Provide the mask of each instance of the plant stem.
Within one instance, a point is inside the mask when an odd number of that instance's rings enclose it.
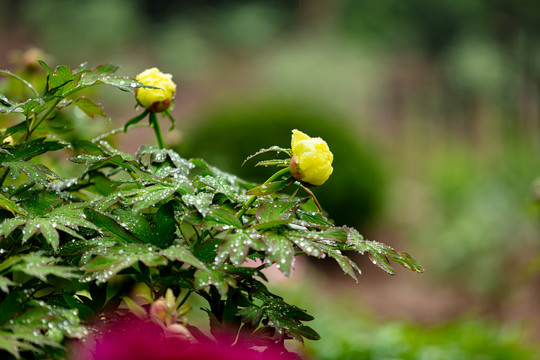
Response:
[[[149,116],[149,120],[152,127],[153,127],[158,143],[160,149],[165,149],[165,147],[164,143],[159,124],[157,117],[155,112],[150,112]]]
[[[253,195],[244,205],[241,210],[237,213],[236,217],[241,220],[242,217],[245,213],[251,206],[253,204],[257,197],[257,195]],[[266,184],[271,182],[275,180],[288,173],[289,172],[289,168],[287,167],[283,169],[282,169],[275,173],[262,184]]]
[[[303,185],[301,185],[302,189],[308,194],[314,203],[319,213],[322,213],[322,209],[320,205],[313,192]]]
[[[183,305],[191,294],[192,292],[192,290],[188,290],[187,294],[184,297],[178,305],[177,308],[178,308]]]
[[[52,111],[56,109],[56,107],[60,102],[63,98],[59,98],[55,100],[55,101],[47,110],[43,116],[38,120],[36,122],[34,126],[34,121],[31,121],[26,134],[25,140],[28,140],[35,129],[50,115]]]

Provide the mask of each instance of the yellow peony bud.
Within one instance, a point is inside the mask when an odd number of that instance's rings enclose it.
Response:
[[[289,167],[292,176],[301,181],[313,185],[322,185],[329,177],[332,173],[333,169],[331,165],[333,160],[333,156],[326,142],[320,138],[312,138],[302,132],[295,129],[292,132],[291,146],[293,155],[290,162]]]
[[[172,74],[164,74],[154,67],[155,68],[148,69],[137,75],[136,80],[140,81],[142,84],[150,86],[158,87],[159,89],[140,87],[142,88],[136,88],[136,99],[140,105],[152,112],[162,112],[168,109],[172,102],[176,89],[176,85],[172,80]]]

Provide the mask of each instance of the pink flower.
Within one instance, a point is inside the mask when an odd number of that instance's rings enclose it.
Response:
[[[281,347],[266,344],[255,349],[250,344],[242,345],[226,346],[209,339],[195,342],[191,342],[184,337],[172,336],[160,326],[153,322],[136,319],[109,321],[107,325],[98,331],[96,335],[82,343],[72,351],[71,360],[198,360],[296,360],[300,359],[299,355],[284,351]]]

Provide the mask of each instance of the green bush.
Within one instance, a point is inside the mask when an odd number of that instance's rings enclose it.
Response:
[[[382,206],[387,183],[384,168],[369,142],[356,135],[353,127],[340,115],[323,106],[299,101],[269,100],[245,104],[239,104],[217,107],[194,121],[197,125],[187,130],[178,151],[185,156],[201,156],[228,171],[234,172],[249,181],[261,181],[269,175],[269,170],[263,167],[253,169],[249,162],[242,166],[247,154],[251,154],[262,148],[276,143],[284,147],[289,147],[288,138],[283,138],[283,134],[296,128],[313,136],[323,137],[328,143],[334,154],[334,173],[324,186],[324,191],[315,191],[323,206],[338,224],[355,224],[359,226],[366,226],[376,219]]]

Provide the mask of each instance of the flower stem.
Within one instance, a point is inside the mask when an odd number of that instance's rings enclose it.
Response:
[[[157,117],[155,112],[150,112],[149,115],[149,119],[150,123],[154,130],[158,143],[160,149],[164,149],[165,147],[164,143],[159,124]]]

